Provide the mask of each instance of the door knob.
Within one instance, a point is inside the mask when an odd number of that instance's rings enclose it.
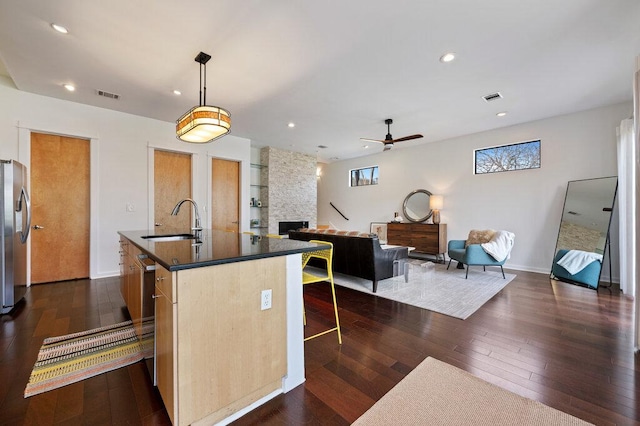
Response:
[[[34,225],[33,228],[33,229],[37,230],[42,229],[45,227],[38,225]]]
[[[154,226],[158,227],[163,225],[161,224],[163,223],[154,223]]]

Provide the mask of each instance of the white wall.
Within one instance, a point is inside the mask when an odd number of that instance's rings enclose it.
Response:
[[[204,224],[209,225],[210,181],[210,157],[216,157],[241,161],[241,230],[248,229],[250,140],[229,135],[212,143],[200,145],[181,142],[175,138],[175,124],[41,96],[16,90],[8,79],[0,76],[0,159],[16,159],[29,166],[29,136],[30,130],[92,139],[92,211],[91,278],[119,274],[118,230],[147,229],[152,220],[152,212],[149,206],[149,157],[150,147],[193,153],[193,197],[200,206]],[[125,212],[126,203],[134,203],[135,212]]]
[[[568,180],[583,179],[617,175],[616,156],[616,129],[621,119],[630,117],[632,106],[629,102],[611,106],[532,122],[403,149],[400,143],[390,151],[380,152],[382,147],[372,146],[378,153],[368,156],[322,165],[322,174],[318,182],[318,223],[324,224],[331,223],[341,229],[368,231],[370,222],[391,221],[394,211],[401,212],[403,199],[412,190],[422,188],[444,196],[444,207],[441,212],[441,223],[447,223],[449,239],[465,239],[470,229],[505,229],[516,233],[516,243],[506,267],[544,273],[550,270]],[[473,175],[473,149],[541,139],[542,168],[482,175]],[[378,165],[380,173],[380,185],[349,188],[348,183],[349,169]],[[350,219],[345,221],[330,205],[330,201]],[[617,240],[612,244],[614,263],[617,258]],[[606,265],[602,276],[608,276]],[[614,265],[614,280],[618,271]]]

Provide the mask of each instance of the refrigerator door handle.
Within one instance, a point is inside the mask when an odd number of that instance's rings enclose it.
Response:
[[[29,235],[31,226],[31,206],[29,197],[28,193],[24,187],[22,187],[20,196],[19,207],[18,211],[23,211],[22,204],[22,198],[25,202],[26,212],[27,214],[26,225],[21,232],[21,243],[25,244]]]

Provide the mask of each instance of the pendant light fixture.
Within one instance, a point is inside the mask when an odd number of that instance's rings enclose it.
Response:
[[[231,120],[230,113],[225,109],[215,106],[210,106],[206,105],[206,64],[211,58],[211,56],[201,51],[194,60],[200,64],[200,94],[199,105],[189,110],[177,120],[176,129],[177,138],[183,141],[193,143],[204,143],[212,141],[221,137],[229,133],[231,125]],[[203,73],[204,75],[204,85],[203,82]]]

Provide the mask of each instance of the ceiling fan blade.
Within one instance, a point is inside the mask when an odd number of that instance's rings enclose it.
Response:
[[[370,142],[386,143],[384,142],[386,141],[380,140],[370,139],[366,138],[360,138],[360,140]]]
[[[393,142],[398,142],[416,139],[421,138],[424,136],[420,134],[415,134],[413,135],[412,135],[396,139],[393,140]]]

